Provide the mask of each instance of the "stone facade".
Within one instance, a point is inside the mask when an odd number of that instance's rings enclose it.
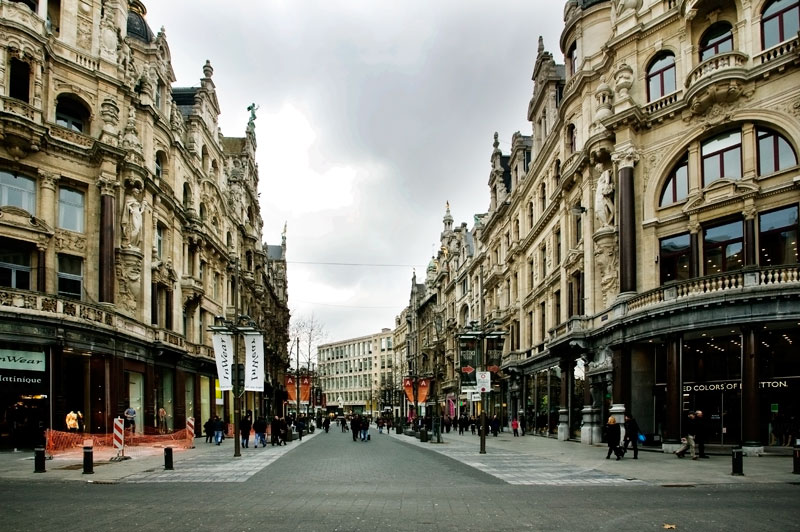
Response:
[[[66,411],[84,411],[86,432],[110,432],[112,420],[133,404],[139,412],[137,430],[151,430],[158,408],[166,408],[170,429],[182,429],[187,417],[195,417],[199,429],[209,416],[218,414],[230,420],[232,400],[215,393],[216,372],[209,328],[217,317],[233,320],[237,308],[263,329],[267,356],[266,393],[247,393],[245,406],[265,415],[282,396],[274,384],[281,383],[287,359],[288,323],[285,242],[270,247],[263,243],[257,188],[255,106],[242,137],[225,137],[218,126],[220,111],[210,62],[205,62],[198,87],[176,88],[165,30],[153,34],[147,23],[145,6],[138,0],[0,2],[0,171],[2,194],[0,201],[0,334],[5,374],[30,375],[7,361],[19,356],[42,361],[44,370],[3,389],[3,423],[20,427],[29,441],[41,425],[63,430]]]
[[[800,37],[784,31],[800,8],[796,2],[687,0],[623,2],[566,2],[560,44],[566,63],[558,64],[540,41],[533,71],[534,90],[527,111],[531,134],[514,133],[510,153],[503,154],[496,137],[490,159],[488,212],[475,216],[473,228],[453,229],[448,209],[439,253],[418,300],[436,299],[446,330],[446,353],[454,337],[471,331],[504,333],[502,365],[487,407],[506,421],[519,415],[529,433],[593,443],[601,441],[606,417],[632,413],[652,443],[669,450],[681,437],[683,416],[690,410],[704,409],[709,443],[741,444],[757,453],[800,417],[800,362],[793,354],[800,314],[800,274],[797,248],[800,169],[797,157],[800,134]],[[424,319],[424,309],[412,296],[410,324]],[[449,375],[449,357],[439,379],[442,398]]]

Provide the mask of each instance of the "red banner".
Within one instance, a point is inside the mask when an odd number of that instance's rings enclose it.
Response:
[[[309,376],[301,376],[300,379],[300,397],[301,403],[309,403],[310,399],[311,379]]]
[[[426,378],[422,378],[418,380],[418,401],[420,404],[424,404],[428,396],[429,388],[429,384],[430,380]]]
[[[297,402],[297,391],[295,377],[291,375],[285,375],[285,387],[287,392],[288,398],[287,398],[289,402]]]
[[[414,403],[413,380],[410,378],[404,378],[403,383],[403,387],[407,398],[410,403]]]

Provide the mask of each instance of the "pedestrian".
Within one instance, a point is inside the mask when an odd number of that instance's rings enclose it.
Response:
[[[305,418],[301,417],[298,417],[295,424],[296,429],[298,433],[299,439],[301,442],[303,437],[303,432],[305,428]]]
[[[360,429],[360,425],[361,421],[358,415],[357,415],[351,419],[350,425],[352,433],[352,438],[354,442],[357,441]]]
[[[124,411],[125,423],[126,427],[130,428],[131,432],[134,433],[136,432],[136,409],[129,405],[129,407]]]
[[[500,422],[499,417],[495,414],[492,419],[491,422],[491,430],[493,437],[497,437],[499,432],[500,426]]]
[[[613,416],[609,416],[606,427],[606,433],[608,449],[606,459],[610,458],[612,451],[616,456],[616,460],[621,460],[623,452],[620,446],[621,432],[620,427]]]
[[[379,434],[381,434],[383,433],[383,429],[384,423],[383,418],[379,418],[377,422],[378,430],[379,430]]]
[[[263,416],[259,416],[253,424],[253,429],[255,433],[255,448],[258,448],[259,443],[261,443],[262,447],[266,447],[266,434],[267,424],[265,419]]]
[[[203,427],[204,431],[206,435],[206,439],[205,442],[208,443],[212,442],[214,430],[214,422],[213,418],[209,417],[209,418],[205,423]]]
[[[705,446],[707,435],[707,424],[702,411],[698,409],[695,413],[695,437],[699,458],[707,459],[710,458],[705,452]]]
[[[241,443],[242,447],[247,448],[249,447],[249,441],[252,424],[250,414],[248,414],[240,420],[240,427],[239,425],[241,439]]]
[[[287,445],[288,439],[288,435],[289,427],[288,423],[285,418],[286,417],[281,417],[279,421],[279,444]]]
[[[474,415],[470,417],[470,428],[472,435],[476,435],[476,419]]]
[[[275,415],[272,420],[270,424],[270,433],[271,445],[274,446],[277,444],[280,445],[280,419],[278,415]]]
[[[640,429],[636,420],[629,414],[625,414],[625,431],[623,451],[627,453],[628,445],[631,442],[634,454],[633,459],[638,459],[638,445]]]
[[[223,433],[225,429],[225,423],[221,420],[219,416],[215,416],[214,423],[213,427],[214,425],[215,441],[216,445],[220,445],[223,438]]]
[[[329,432],[330,424],[330,418],[326,417],[323,421],[322,423],[325,433],[327,433]]]
[[[520,436],[519,435],[519,422],[517,418],[513,418],[511,423],[511,427],[513,432],[513,436],[516,437]]]
[[[360,438],[362,442],[366,442],[368,440],[369,430],[369,418],[364,418],[360,425]]]
[[[683,431],[686,435],[681,440],[682,444],[680,448],[672,452],[679,458],[683,458],[687,450],[691,451],[692,460],[697,460],[696,451],[696,442],[695,438],[696,434],[695,416],[695,412],[689,412],[686,420],[683,426]]]

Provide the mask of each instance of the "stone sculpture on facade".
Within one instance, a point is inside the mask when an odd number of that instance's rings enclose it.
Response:
[[[610,227],[614,225],[615,221],[615,210],[614,195],[615,191],[611,173],[609,169],[602,170],[602,165],[597,165],[597,169],[602,171],[598,180],[595,198],[595,215],[601,227]]]

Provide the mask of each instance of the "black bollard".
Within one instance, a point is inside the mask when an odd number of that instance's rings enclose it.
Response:
[[[173,458],[172,447],[164,447],[164,470],[173,470]]]
[[[93,474],[93,446],[83,446],[83,474]]]
[[[37,447],[35,450],[35,468],[34,473],[42,473],[46,472],[45,463],[45,449],[41,447]]]
[[[743,448],[733,448],[732,451],[732,475],[739,476],[743,476]]]
[[[793,474],[800,474],[800,439],[796,439],[793,448]]]

